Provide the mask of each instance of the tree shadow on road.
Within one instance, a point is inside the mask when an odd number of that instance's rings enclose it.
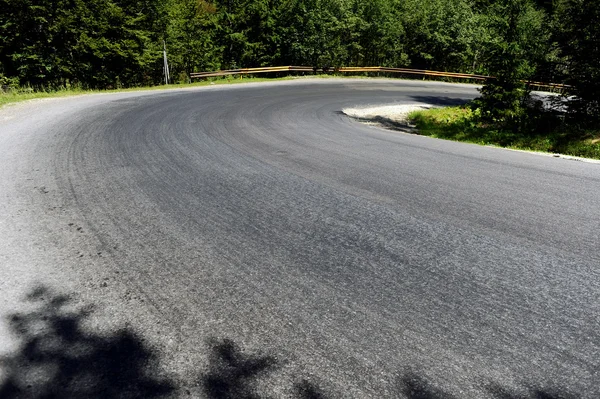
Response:
[[[399,380],[399,393],[398,397],[404,397],[408,399],[457,399],[461,398],[452,394],[436,386],[427,379],[417,373],[411,371],[403,375]],[[493,399],[576,399],[578,396],[559,389],[549,388],[529,387],[523,392],[516,392],[508,388],[495,383],[483,385],[482,397]]]
[[[177,395],[175,383],[156,374],[160,367],[158,356],[131,330],[123,329],[103,335],[90,332],[81,325],[92,314],[90,309],[74,309],[68,296],[59,295],[46,288],[41,287],[33,290],[26,298],[34,306],[34,310],[14,314],[9,317],[10,330],[22,341],[16,353],[0,358],[0,398],[6,399],[37,398],[41,399],[66,398],[78,399],[123,398],[156,398]],[[209,347],[209,369],[200,378],[200,390],[208,399],[256,399],[268,397],[257,389],[261,383],[267,382],[286,362],[269,355],[247,353],[231,339],[211,339]],[[436,384],[420,373],[409,371],[401,373],[395,384],[395,393],[390,397],[413,399],[460,399],[445,388]],[[561,390],[533,387],[516,392],[495,383],[481,382],[482,396],[493,399],[574,399],[578,396]],[[296,374],[290,382],[290,397],[300,399],[346,398],[349,392],[325,392],[320,386]]]
[[[35,305],[35,309],[26,313],[17,313],[9,316],[9,326],[14,335],[21,339],[20,349],[15,354],[0,358],[0,368],[4,371],[5,379],[0,384],[0,397],[5,399],[22,398],[99,398],[157,398],[171,393],[174,388],[170,381],[152,375],[150,370],[155,370],[158,364],[157,356],[132,331],[125,329],[106,335],[99,335],[83,330],[82,324],[92,311],[88,309],[67,310],[71,301],[67,296],[59,295],[44,287],[38,287],[27,296],[27,300]]]
[[[329,398],[317,385],[313,383],[306,380],[302,380],[301,382],[295,384],[294,388],[298,399],[325,399]]]
[[[252,399],[259,398],[255,391],[255,384],[258,379],[266,375],[277,367],[277,361],[273,358],[269,356],[253,355],[244,354],[241,350],[233,341],[227,339],[220,341],[214,341],[212,345],[210,359],[210,369],[208,373],[202,377],[202,385],[207,396],[212,399]]]
[[[436,387],[423,377],[413,372],[408,372],[400,378],[400,393],[409,399],[456,399],[454,396]]]
[[[461,98],[457,98],[438,96],[411,96],[412,99],[419,103],[430,104],[436,106],[457,106],[466,104],[469,101]],[[477,96],[473,96],[474,99]]]
[[[239,346],[229,339],[219,340],[212,339],[210,346],[209,369],[208,373],[201,377],[202,386],[207,399],[254,399],[265,398],[257,392],[257,383],[262,379],[267,379],[270,373],[274,372],[282,366],[281,362],[271,356],[258,354],[246,354]],[[294,385],[294,398],[301,399],[326,399],[327,397],[315,384],[306,380],[302,380]]]
[[[486,387],[486,390],[490,398],[497,399],[576,399],[580,396],[555,388],[548,388],[530,387],[526,393],[515,393],[497,384],[491,384]]]
[[[259,399],[271,397],[258,394],[256,389],[258,380],[269,380],[269,374],[276,371],[281,365],[274,357],[257,354],[247,354],[236,344],[232,340],[212,341],[209,372],[202,377],[202,385],[204,389],[204,394],[210,399]],[[400,376],[396,385],[395,394],[389,397],[412,399],[458,399],[462,398],[440,387],[419,373],[412,371],[408,371]],[[579,396],[556,389],[538,388],[530,388],[517,392],[497,384],[485,384],[480,385],[482,398],[495,399],[575,399]],[[347,392],[336,392],[326,393],[315,383],[303,379],[293,385],[292,398],[301,399],[320,399],[343,398],[348,397]]]

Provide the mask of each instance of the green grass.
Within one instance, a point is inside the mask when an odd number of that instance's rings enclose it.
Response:
[[[42,98],[59,97],[69,96],[81,94],[91,93],[91,91],[86,91],[78,89],[68,89],[56,91],[46,92],[37,92],[21,90],[14,90],[6,92],[0,92],[0,107],[1,107],[7,104],[12,103]]]
[[[500,129],[478,122],[470,107],[455,107],[439,108],[412,112],[409,116],[409,120],[416,125],[419,134],[432,137],[451,140],[523,150],[553,153],[596,159],[600,159],[600,131],[583,131],[558,124],[552,126],[552,122],[540,120],[535,127],[530,127],[524,132],[518,132]]]

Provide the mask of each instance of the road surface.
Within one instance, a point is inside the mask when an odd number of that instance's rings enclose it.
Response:
[[[0,312],[4,317],[0,333],[0,397],[34,397],[52,393],[62,397],[154,397],[443,398],[600,397],[600,165],[408,135],[358,123],[339,112],[347,107],[412,103],[459,104],[478,95],[475,86],[411,81],[338,79],[265,83],[184,90],[93,95],[20,104],[0,109]]]

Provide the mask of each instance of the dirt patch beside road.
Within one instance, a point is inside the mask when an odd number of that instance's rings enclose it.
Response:
[[[360,108],[348,108],[341,110],[344,114],[356,119],[361,122],[394,130],[412,133],[415,133],[415,126],[410,123],[407,116],[414,111],[433,108],[433,105],[424,103],[417,103],[415,104],[404,104],[380,106]]]

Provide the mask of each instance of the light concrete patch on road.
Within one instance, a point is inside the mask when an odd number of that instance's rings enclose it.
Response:
[[[343,113],[364,123],[407,132],[414,132],[415,126],[411,124],[408,119],[408,115],[414,111],[433,108],[435,105],[423,103],[416,103],[412,104],[402,104],[379,106],[355,108],[346,108],[342,110]]]

